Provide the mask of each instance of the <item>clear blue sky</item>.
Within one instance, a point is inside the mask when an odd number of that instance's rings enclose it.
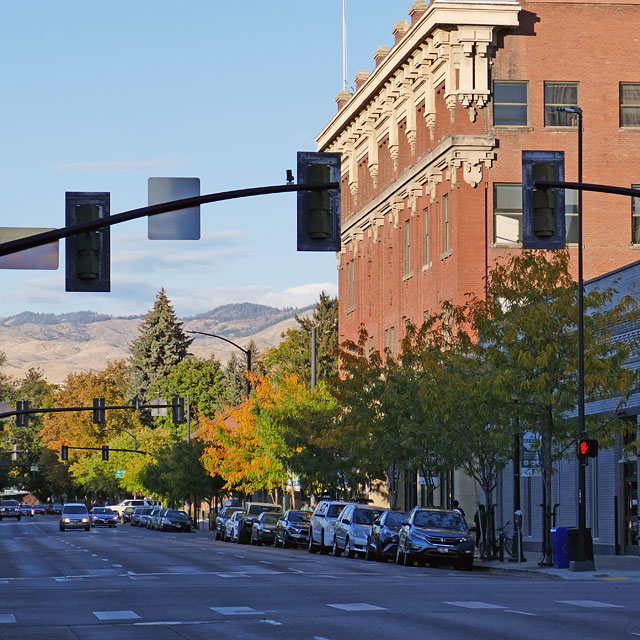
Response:
[[[289,0],[229,2],[218,0],[63,0],[24,0],[3,3],[0,24],[0,76],[2,80],[2,149],[0,157],[0,226],[63,227],[65,191],[111,191],[111,214],[146,205],[148,176],[200,177],[202,193],[284,183],[286,168],[295,170],[297,150],[316,150],[315,137],[336,112],[335,96],[342,87],[342,0]],[[179,316],[184,317],[228,303],[250,301],[279,307],[312,304],[322,289],[337,294],[336,254],[297,253],[295,245],[295,194],[283,194],[203,206],[201,241],[147,241],[146,219],[112,226],[111,293],[64,293],[64,240],[60,244],[60,268],[56,271],[0,270],[0,317],[25,311],[61,313],[86,309],[117,315],[144,314],[153,304],[157,291],[164,286]],[[349,85],[359,69],[373,70],[376,47],[393,44],[392,28],[398,20],[407,19],[412,0],[347,0]]]

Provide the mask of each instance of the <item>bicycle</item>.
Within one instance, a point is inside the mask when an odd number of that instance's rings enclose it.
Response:
[[[486,540],[486,536],[479,542],[478,550],[480,557],[487,560],[498,558],[502,562],[504,562],[505,550],[508,555],[512,555],[513,543],[513,537],[506,532],[506,528],[512,523],[508,521],[501,527],[495,527],[496,535],[493,541]]]

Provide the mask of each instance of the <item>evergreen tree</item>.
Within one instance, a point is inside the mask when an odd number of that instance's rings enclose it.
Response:
[[[186,337],[182,328],[182,323],[178,321],[172,306],[163,287],[157,295],[153,308],[145,317],[139,328],[139,337],[129,345],[131,356],[129,368],[129,393],[131,397],[136,396],[146,405],[150,399],[149,394],[155,383],[169,374],[172,368],[187,356],[189,347],[194,339]]]

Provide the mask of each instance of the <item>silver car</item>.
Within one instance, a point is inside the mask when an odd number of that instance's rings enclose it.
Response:
[[[231,516],[225,523],[225,531],[223,535],[223,541],[232,542],[237,542],[240,522],[240,519],[244,517],[246,511],[242,510],[243,511],[235,511]]]
[[[341,501],[327,500],[323,500],[318,503],[310,521],[308,552],[315,553],[319,550],[323,553],[327,553],[332,549],[334,534],[334,527],[337,519],[343,509],[348,503]]]
[[[372,507],[358,504],[350,504],[343,509],[334,527],[333,556],[340,556],[343,551],[347,557],[354,558],[356,553],[365,553],[369,534],[374,520],[384,512],[383,508]]]
[[[62,508],[61,518],[59,524],[59,530],[64,531],[68,529],[84,529],[88,532],[91,527],[89,511],[84,503],[65,503]]]

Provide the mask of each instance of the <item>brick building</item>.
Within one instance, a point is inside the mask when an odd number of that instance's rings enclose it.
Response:
[[[463,301],[465,293],[482,291],[483,279],[497,258],[521,250],[521,150],[564,150],[566,180],[577,180],[577,128],[568,114],[557,112],[556,106],[580,106],[584,114],[584,181],[630,186],[640,183],[640,1],[486,0],[415,0],[409,10],[409,20],[399,20],[393,28],[394,45],[376,49],[374,70],[357,73],[354,93],[343,91],[337,95],[338,112],[317,137],[318,150],[342,152],[342,247],[339,257],[339,340],[356,338],[361,323],[370,332],[370,349],[398,351],[406,318],[419,325],[427,313],[439,311],[442,300]],[[584,277],[592,278],[640,258],[640,204],[635,209],[628,198],[584,192]],[[574,264],[577,260],[576,193],[566,192],[567,237]]]

